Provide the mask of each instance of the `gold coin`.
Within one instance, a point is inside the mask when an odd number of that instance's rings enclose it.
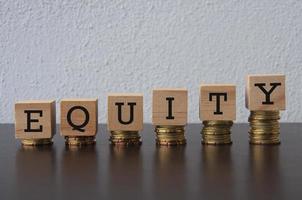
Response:
[[[31,146],[46,145],[51,145],[53,143],[51,138],[48,138],[44,139],[25,139],[21,140],[22,145],[27,146]]]
[[[136,146],[141,144],[142,143],[141,138],[138,131],[111,131],[111,135],[109,141],[110,141],[112,145],[129,146]]]
[[[233,121],[214,120],[210,120],[208,121],[203,121],[203,128],[201,132],[202,136],[202,143],[205,144],[215,145],[224,144],[230,144],[232,143],[231,138],[231,130],[230,130],[233,124]]]
[[[174,126],[168,125],[170,126],[157,126],[155,127],[156,137],[156,144],[161,145],[169,146],[176,145],[184,145],[186,144],[186,140],[184,135],[185,131],[184,126]]]
[[[91,145],[95,144],[95,137],[93,136],[66,136],[65,139],[65,144],[67,145],[74,146],[78,146]]]
[[[278,121],[280,118],[279,111],[251,111],[251,113],[248,122],[249,120],[250,126],[249,135],[251,145],[252,144],[279,144],[280,142],[279,136],[280,134],[280,128],[279,121]]]

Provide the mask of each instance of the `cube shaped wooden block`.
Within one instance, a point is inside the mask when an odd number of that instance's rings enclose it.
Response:
[[[250,110],[254,111],[259,110],[285,110],[286,105],[285,90],[285,75],[281,75],[275,74],[277,75],[248,75],[246,79],[246,107]]]
[[[143,129],[143,94],[131,93],[127,93],[123,94],[119,93],[113,93],[108,95],[108,113],[107,126],[109,131],[139,131]]]
[[[20,101],[15,104],[15,135],[16,139],[48,139],[52,138],[55,133],[56,129],[55,106],[55,100],[32,100],[30,101]]]
[[[94,99],[63,99],[60,104],[61,114],[61,136],[94,136],[97,134],[98,120],[98,101],[95,97]]]
[[[169,89],[167,88],[164,88],[160,89],[154,89],[153,91],[152,104],[152,123],[155,125],[186,125],[187,121],[188,103],[188,92],[186,89],[180,88]]]
[[[211,120],[229,120],[231,121],[236,119],[236,86],[231,84],[202,84],[200,87],[200,120],[206,121]]]

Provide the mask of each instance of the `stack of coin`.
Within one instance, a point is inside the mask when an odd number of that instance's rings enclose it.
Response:
[[[111,131],[111,136],[109,140],[113,145],[119,145],[126,146],[139,145],[142,143],[141,138],[138,131]]]
[[[164,145],[168,146],[173,145],[182,145],[186,144],[186,140],[184,135],[185,131],[184,126],[174,126],[170,125],[172,126],[157,126],[155,127],[156,137],[156,143],[159,145]]]
[[[250,143],[253,144],[279,144],[280,142],[279,136],[280,132],[280,128],[279,123],[280,116],[279,111],[251,111],[250,118],[249,116],[250,129],[249,133],[250,137]]]
[[[203,121],[203,124],[204,126],[201,132],[202,136],[202,143],[205,144],[211,144],[215,145],[224,144],[230,144],[232,143],[231,138],[231,130],[230,130],[233,124],[233,121],[215,120],[211,120],[209,121]]]
[[[75,136],[77,137],[73,136],[65,136],[65,144],[70,146],[74,145],[72,146],[81,146],[95,144],[95,136]]]
[[[25,139],[21,140],[22,145],[27,146],[32,146],[47,145],[51,145],[53,143],[51,138],[47,138],[43,139]]]

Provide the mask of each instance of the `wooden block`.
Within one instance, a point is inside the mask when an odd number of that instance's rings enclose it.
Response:
[[[20,101],[15,104],[15,135],[16,139],[47,139],[52,138],[55,133],[56,128],[55,107],[55,100],[32,100],[30,101]]]
[[[113,93],[108,95],[108,117],[107,121],[108,121],[107,125],[109,131],[139,131],[143,129],[143,94],[131,93],[124,93],[126,94],[118,93]]]
[[[231,84],[202,84],[200,87],[200,120],[204,121],[211,120],[236,120],[236,86]]]
[[[286,105],[285,90],[285,75],[275,74],[277,75],[248,75],[246,79],[247,83],[246,84],[246,107],[250,110],[285,110]]]
[[[180,88],[171,89],[165,88],[161,88],[163,89],[155,89],[153,90],[152,113],[152,121],[154,125],[186,125],[187,121],[188,103],[187,101],[188,97],[188,92],[186,89]]]
[[[97,134],[98,120],[98,101],[95,97],[94,99],[63,99],[60,104],[61,114],[61,136],[94,136]]]

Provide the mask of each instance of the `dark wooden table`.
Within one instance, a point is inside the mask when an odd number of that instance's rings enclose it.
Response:
[[[41,200],[52,199],[130,199],[170,199],[257,199],[302,199],[302,124],[281,124],[281,146],[253,146],[248,144],[248,124],[236,124],[233,128],[233,144],[229,146],[202,146],[200,142],[201,138],[200,131],[202,125],[196,124],[187,125],[187,145],[183,147],[157,147],[154,140],[155,136],[152,126],[147,124],[142,133],[143,143],[140,148],[119,148],[110,146],[108,140],[109,135],[105,128],[105,125],[101,125],[97,139],[97,144],[93,147],[77,149],[66,149],[63,138],[57,133],[53,147],[35,148],[22,148],[19,141],[14,140],[14,125],[0,125],[1,138],[0,143],[0,199],[37,199]]]

